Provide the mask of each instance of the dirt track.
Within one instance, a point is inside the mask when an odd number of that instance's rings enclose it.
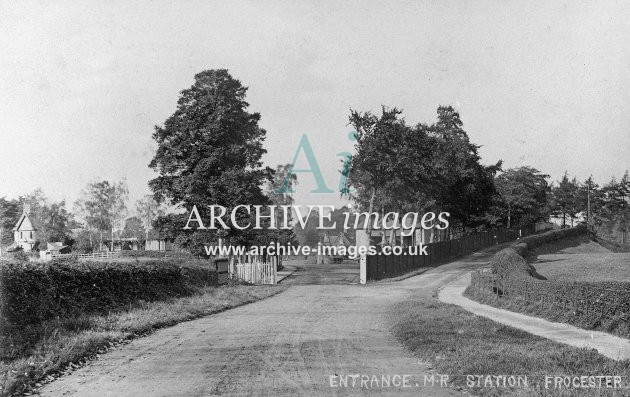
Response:
[[[477,256],[467,262],[458,262],[437,268],[415,277],[398,282],[373,284],[365,286],[354,284],[333,284],[352,281],[355,276],[352,265],[339,267],[335,272],[325,271],[340,265],[304,265],[282,283],[295,284],[285,292],[268,299],[221,313],[161,330],[150,336],[136,340],[119,350],[103,355],[100,359],[68,376],[46,385],[40,392],[45,396],[202,396],[222,394],[229,395],[290,395],[405,394],[437,396],[461,394],[451,388],[423,387],[423,375],[430,372],[427,366],[412,358],[392,336],[384,319],[393,304],[413,294],[414,299],[430,299],[434,289],[459,276],[467,269],[476,267],[488,256]],[[410,387],[361,388],[358,381],[355,387],[330,387],[330,375],[362,374],[369,375],[410,375]],[[301,285],[322,281],[324,285]],[[338,274],[337,279],[331,279],[330,274]]]

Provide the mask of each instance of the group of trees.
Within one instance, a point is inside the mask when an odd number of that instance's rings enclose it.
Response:
[[[135,202],[135,209],[128,208],[128,188],[125,179],[117,182],[112,182],[105,180],[92,182],[87,185],[74,205],[76,218],[82,226],[81,232],[77,236],[76,249],[88,252],[101,249],[105,240],[112,250],[117,240],[131,238],[135,238],[141,246],[148,240],[152,238],[163,238],[158,234],[150,237],[150,232],[154,230],[155,222],[167,212],[170,202],[157,203],[153,195],[146,195]]]
[[[389,109],[383,107],[380,116],[367,112],[351,111],[349,119],[356,132],[355,154],[351,157],[350,166],[344,169],[348,174],[345,194],[358,203],[362,210],[385,213],[391,211],[402,212],[449,211],[454,227],[474,227],[483,223],[485,214],[495,194],[493,180],[502,163],[486,166],[481,164],[477,146],[470,141],[459,115],[451,106],[440,106],[437,111],[437,122],[430,125],[424,124],[408,125],[401,116],[401,111],[395,108]]]
[[[37,230],[36,249],[45,249],[47,242],[61,242],[72,247],[78,251],[89,252],[101,249],[106,240],[111,249],[118,238],[136,238],[141,245],[147,238],[155,220],[166,211],[165,204],[158,204],[150,194],[136,202],[135,214],[128,209],[128,189],[126,181],[112,182],[105,180],[89,183],[81,193],[80,197],[74,204],[72,212],[68,210],[65,201],[50,201],[40,188],[28,194],[14,199],[0,198],[0,244],[5,247],[13,244],[13,230],[24,209],[28,208],[30,218]]]
[[[590,196],[591,224],[598,225],[614,223],[622,230],[628,230],[629,177],[627,172],[618,183],[614,178],[601,189],[591,178],[580,184],[576,178],[569,179],[567,172],[558,183],[549,183],[549,176],[532,167],[525,166],[503,170],[501,162],[488,166],[481,164],[477,145],[471,143],[458,113],[450,106],[440,106],[437,111],[437,123],[408,125],[397,108],[383,108],[379,116],[366,112],[351,111],[349,120],[356,132],[355,153],[341,171],[348,175],[344,194],[356,201],[363,211],[386,213],[390,211],[448,211],[454,228],[468,229],[504,226],[509,227],[547,220],[552,216],[562,219],[563,225],[573,224],[580,214],[586,213]]]
[[[562,219],[563,225],[568,223],[572,226],[579,214],[585,215],[588,207],[590,216],[589,223],[597,227],[603,228],[608,233],[619,232],[624,240],[629,229],[630,215],[630,176],[627,170],[620,180],[613,178],[601,187],[590,177],[581,183],[574,176],[571,180],[566,172],[556,186],[552,186],[552,195],[551,208],[552,214]]]
[[[477,228],[520,225],[548,219],[550,215],[559,215],[571,220],[586,208],[583,202],[585,185],[564,178],[555,185],[548,181],[549,176],[531,167],[522,167],[504,170],[500,161],[490,165],[482,164],[477,145],[471,142],[458,112],[450,106],[440,106],[437,110],[437,122],[429,124],[408,125],[399,109],[382,107],[380,114],[350,110],[349,123],[355,130],[355,153],[345,162],[341,171],[347,184],[342,189],[342,195],[353,200],[361,210],[370,212],[449,211],[452,228],[463,232]],[[237,205],[292,204],[291,189],[278,189],[297,182],[289,164],[278,166],[275,170],[262,166],[263,144],[267,132],[259,126],[260,114],[249,112],[245,96],[247,89],[225,70],[209,70],[196,75],[193,86],[181,92],[176,111],[160,126],[156,126],[153,136],[159,146],[150,165],[160,175],[148,183],[158,200],[168,199],[189,209],[194,205],[202,212],[211,205],[218,204],[230,209]],[[220,238],[229,243],[249,245],[271,241],[290,242],[296,235],[303,244],[313,245],[322,237],[311,223],[293,233],[247,230],[183,231],[186,215],[166,214],[158,217],[154,224],[161,234],[192,250],[198,250],[203,244],[215,242]],[[624,194],[612,188],[601,189],[608,204],[598,207],[598,188],[590,181],[589,189],[593,192],[594,214],[603,218],[627,203]],[[244,213],[241,218],[252,216]]]
[[[37,189],[32,192],[14,199],[0,198],[0,232],[1,238],[0,245],[5,246],[10,245],[13,241],[13,230],[23,211],[27,205],[30,210],[30,218],[36,225],[38,229],[38,236],[37,241],[41,244],[52,241],[60,241],[68,244],[72,243],[71,229],[76,226],[72,214],[67,210],[65,201],[53,201],[48,199],[41,189]]]
[[[224,69],[204,71],[196,75],[193,85],[180,93],[176,111],[161,125],[155,127],[153,137],[158,146],[150,165],[159,175],[148,183],[153,193],[136,202],[135,211],[128,210],[128,190],[126,182],[96,181],[88,184],[75,204],[73,215],[67,211],[64,202],[50,202],[40,190],[16,200],[0,199],[0,228],[5,245],[24,204],[29,202],[34,219],[41,229],[41,241],[68,241],[71,237],[70,229],[80,225],[83,232],[73,236],[79,249],[93,250],[107,240],[112,244],[116,238],[137,237],[140,241],[150,239],[150,231],[198,254],[203,253],[203,245],[222,239],[225,243],[246,245],[295,242],[296,236],[304,244],[314,245],[322,237],[311,223],[299,230],[183,230],[189,211],[165,211],[169,203],[189,210],[195,205],[204,219],[209,205],[222,205],[230,211],[237,205],[293,205],[292,189],[298,182],[290,164],[282,164],[273,169],[263,166],[265,130],[259,126],[260,114],[249,111],[245,98],[247,89]],[[439,106],[436,123],[409,125],[399,109],[382,107],[380,114],[350,110],[349,121],[356,137],[355,152],[344,164],[342,195],[353,200],[361,211],[378,212],[449,212],[452,228],[463,232],[477,228],[520,225],[546,219],[555,214],[571,222],[583,211],[590,196],[593,221],[602,223],[620,219],[624,226],[628,221],[629,176],[627,172],[619,183],[614,179],[601,188],[590,178],[582,184],[566,175],[556,184],[549,184],[549,176],[529,166],[503,170],[501,161],[490,165],[482,164],[477,145],[471,142],[458,112],[450,106]],[[253,214],[241,212],[236,215],[240,224],[253,222]],[[341,219],[348,209],[338,209],[331,217]],[[283,213],[278,212],[276,222],[281,225]]]

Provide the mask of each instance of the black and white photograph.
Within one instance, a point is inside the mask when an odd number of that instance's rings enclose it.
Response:
[[[0,0],[0,397],[394,396],[511,397],[630,396],[630,3],[616,0],[446,0],[232,0],[59,0]]]

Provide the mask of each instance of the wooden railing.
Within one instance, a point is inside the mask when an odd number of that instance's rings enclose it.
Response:
[[[58,258],[69,258],[75,256],[79,259],[100,259],[115,258],[120,257],[120,252],[114,251],[115,252],[103,251],[101,252],[96,252],[85,254],[52,254],[51,256],[53,259]]]

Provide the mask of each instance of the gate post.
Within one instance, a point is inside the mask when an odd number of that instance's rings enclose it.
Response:
[[[277,284],[277,268],[280,262],[280,257],[276,256],[274,257],[272,257],[272,265],[273,269],[272,278],[272,284]]]
[[[360,284],[366,284],[367,278],[367,259],[366,254],[361,254],[360,257]]]

